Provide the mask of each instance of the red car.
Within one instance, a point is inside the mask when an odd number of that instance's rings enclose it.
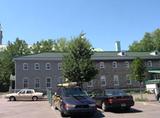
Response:
[[[129,95],[122,90],[120,89],[107,89],[103,91],[99,90],[95,90],[91,92],[92,98],[95,99],[96,103],[97,106],[101,108],[102,108],[103,111],[105,111],[109,109],[114,108],[116,109],[117,107],[117,109],[122,108],[126,110],[129,110],[131,107],[132,106],[134,105],[134,101],[132,96],[130,95]]]

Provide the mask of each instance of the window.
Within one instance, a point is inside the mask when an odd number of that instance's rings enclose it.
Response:
[[[103,74],[103,77],[102,75],[100,79],[101,83],[101,86],[106,86],[106,78]]]
[[[51,88],[51,78],[49,77],[47,78],[46,79],[46,86],[47,88]]]
[[[131,78],[130,80],[130,75],[126,75],[127,85],[131,85],[132,83]]]
[[[125,68],[129,68],[129,63],[130,62],[126,61],[124,63]]]
[[[40,64],[39,63],[35,63],[34,66],[35,71],[36,70],[40,70]]]
[[[117,62],[115,61],[113,62],[112,63],[112,68],[117,68]]]
[[[36,89],[37,88],[40,88],[40,79],[36,78],[35,81],[34,85]]]
[[[154,74],[153,77],[155,79],[160,79],[160,74]]]
[[[62,70],[62,63],[58,63],[58,70]]]
[[[32,94],[34,92],[32,90],[28,90],[27,89],[26,94]]]
[[[51,64],[50,63],[46,63],[45,66],[46,70],[51,70]]]
[[[29,84],[28,79],[26,78],[24,79],[23,80],[23,88],[28,88]]]
[[[87,83],[87,87],[93,87],[93,80],[92,80]]]
[[[152,61],[147,61],[147,67],[152,67]]]
[[[114,81],[113,79],[114,83],[114,86],[119,86],[119,80],[118,75],[114,75]]]
[[[104,63],[105,62],[100,62],[100,68],[105,68]]]
[[[23,63],[23,70],[28,70],[28,63]]]

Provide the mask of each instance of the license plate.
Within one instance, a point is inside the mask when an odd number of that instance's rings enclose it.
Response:
[[[121,104],[121,107],[125,107],[127,105],[125,104]]]

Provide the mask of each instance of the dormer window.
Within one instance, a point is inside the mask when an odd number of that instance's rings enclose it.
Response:
[[[155,52],[151,52],[150,55],[155,56],[159,55],[158,54],[158,51],[153,51]]]
[[[126,52],[124,51],[119,52],[117,55],[122,56],[126,56]]]

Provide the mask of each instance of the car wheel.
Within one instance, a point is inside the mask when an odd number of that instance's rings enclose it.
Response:
[[[8,100],[12,101],[16,101],[16,98],[13,96],[12,96],[8,98],[10,99]]]
[[[38,97],[37,96],[33,96],[32,99],[33,101],[37,101],[38,99]]]
[[[68,115],[67,115],[63,112],[61,112],[61,116],[64,117],[68,117]]]
[[[106,106],[105,102],[102,102],[102,110],[104,111],[108,110],[106,108]]]

